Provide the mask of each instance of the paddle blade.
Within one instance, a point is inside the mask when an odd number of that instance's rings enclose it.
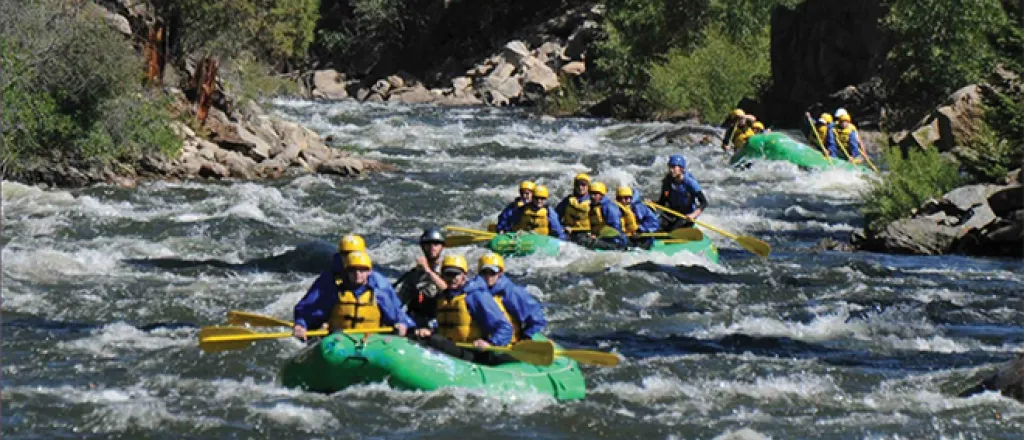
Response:
[[[620,236],[620,232],[609,226],[604,226],[600,231],[599,236],[602,238],[612,238]]]
[[[273,339],[280,339],[292,337],[292,332],[260,333],[244,327],[214,326],[202,328],[199,333],[199,347],[206,352],[214,352],[243,349],[249,346],[253,341]],[[307,336],[324,336],[328,334],[328,330],[307,331]],[[359,332],[367,332],[365,329]]]
[[[554,353],[559,356],[564,356],[574,360],[580,364],[613,367],[618,365],[621,361],[620,357],[616,354],[598,351],[584,350],[562,350]]]
[[[700,241],[704,239],[704,234],[699,230],[695,228],[686,227],[682,228],[673,229],[669,234],[672,238],[680,240],[691,241]]]
[[[742,247],[755,254],[762,257],[766,257],[770,255],[771,249],[769,244],[761,240],[748,236],[738,236],[735,241],[742,246]]]
[[[493,238],[490,237],[482,236],[460,235],[455,236],[450,236],[445,239],[445,247],[454,247],[469,246],[489,241]]]
[[[555,347],[553,342],[549,341],[542,341],[524,340],[518,342],[508,349],[506,353],[516,359],[534,365],[543,366],[552,365],[555,355]]]
[[[293,327],[294,323],[269,316],[253,313],[233,310],[228,312],[227,319],[227,323],[234,325],[248,325],[256,327]]]

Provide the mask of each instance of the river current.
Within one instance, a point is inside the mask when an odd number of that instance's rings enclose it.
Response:
[[[973,377],[1024,350],[1024,268],[1021,260],[903,256],[811,250],[822,237],[844,240],[861,224],[859,193],[868,185],[862,175],[845,172],[807,172],[783,162],[760,162],[745,170],[732,169],[716,145],[670,145],[650,141],[672,124],[538,118],[516,110],[438,108],[281,100],[273,103],[274,111],[305,124],[359,154],[396,164],[402,171],[349,180],[326,176],[306,176],[269,182],[153,182],[134,189],[100,186],[77,190],[49,190],[3,181],[2,434],[4,439],[467,438],[739,438],[1022,438],[1024,405],[990,392],[964,399],[955,396]],[[418,256],[415,238],[428,225],[484,226],[516,195],[518,182],[528,178],[550,187],[553,202],[569,193],[571,176],[584,171],[611,187],[626,183],[653,197],[670,154],[683,153],[711,203],[701,220],[737,234],[759,237],[773,245],[771,258],[761,259],[708,230],[723,254],[719,265],[699,258],[599,253],[572,246],[559,257],[508,258],[508,273],[544,303],[551,337],[567,347],[616,351],[625,361],[616,368],[586,367],[588,398],[562,404],[542,395],[497,396],[468,391],[407,392],[372,383],[327,396],[283,388],[275,382],[278,368],[302,347],[295,339],[258,342],[248,349],[206,355],[196,347],[199,327],[223,323],[228,310],[247,310],[291,320],[291,309],[326,263],[337,238],[348,232],[364,234],[376,267],[395,280]],[[483,248],[460,248],[474,265]]]

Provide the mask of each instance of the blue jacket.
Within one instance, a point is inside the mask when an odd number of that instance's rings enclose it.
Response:
[[[663,182],[663,192],[659,200],[661,204],[671,209],[688,215],[694,212],[698,207],[697,194],[702,191],[701,187],[695,178],[688,172],[685,173],[681,182],[676,182],[670,179]]]
[[[840,156],[839,150],[837,146],[837,140],[835,134],[835,123],[828,123],[827,126],[826,136],[825,139],[822,139],[826,148],[831,156],[835,158],[839,158]]]
[[[463,292],[467,293],[465,300],[470,315],[474,324],[478,326],[484,334],[489,336],[485,340],[496,346],[504,346],[509,344],[513,335],[513,328],[488,290],[485,282],[479,276],[470,280],[459,290],[448,289],[441,294],[446,298],[451,298]]]
[[[293,316],[296,325],[300,325],[308,329],[317,329],[329,320],[332,311],[338,300],[339,289],[335,281],[335,277],[343,272],[337,268],[322,273],[314,282],[306,294],[295,306]],[[394,325],[400,323],[404,324],[409,328],[415,328],[415,323],[402,309],[401,303],[387,278],[373,270],[366,285],[372,288],[381,314],[382,325]],[[357,295],[364,292],[365,286],[352,290]],[[336,267],[340,262],[340,255],[335,254]]]
[[[617,204],[607,197],[603,197],[601,201],[597,206],[601,211],[602,216],[606,225],[613,228],[620,233],[618,236],[613,238],[607,237],[602,237],[603,240],[614,242],[624,246],[627,244],[627,240],[622,229],[621,219],[622,213]],[[591,209],[595,208],[593,200],[591,200]]]
[[[547,213],[549,236],[556,237],[563,240],[568,239],[561,224],[559,215],[555,211],[548,206],[544,206],[547,208]],[[518,224],[524,212],[530,205],[525,205],[519,207],[513,211],[510,221],[511,225],[515,225]],[[510,231],[513,228],[509,228]],[[499,226],[499,231],[501,230]]]
[[[660,221],[658,215],[650,208],[641,201],[634,201],[631,205],[631,209],[636,217],[639,229],[638,232],[643,233],[657,232],[660,228]]]
[[[512,217],[517,209],[523,206],[522,203],[521,198],[517,197],[514,201],[508,204],[501,212],[498,217],[496,228],[499,233],[511,231],[515,225],[517,221],[512,221]]]
[[[857,158],[863,155],[860,145],[858,131],[854,130],[850,132],[848,150],[852,158]]]
[[[522,287],[514,283],[505,276],[501,276],[496,284],[488,289],[492,296],[502,296],[505,309],[512,318],[520,323],[521,329],[526,338],[532,338],[534,334],[542,332],[547,323],[543,310],[539,302]]]
[[[567,196],[556,206],[555,211],[557,214],[559,219],[564,218],[566,210],[569,205],[570,198],[577,198],[577,201],[580,202],[590,200],[589,194],[581,198],[576,197],[575,195],[571,195]]]

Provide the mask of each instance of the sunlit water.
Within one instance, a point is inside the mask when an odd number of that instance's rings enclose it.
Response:
[[[860,224],[858,193],[867,185],[861,175],[842,172],[807,173],[785,163],[758,163],[748,170],[733,170],[715,145],[654,145],[648,140],[672,125],[588,120],[546,120],[503,110],[379,106],[280,100],[275,109],[368,156],[396,164],[403,170],[352,181],[317,175],[260,183],[149,183],[132,190],[103,186],[80,190],[43,190],[10,182],[3,183],[3,438],[483,438],[712,438],[740,431],[748,438],[1019,438],[1024,430],[1024,406],[991,392],[963,400],[954,396],[976,374],[1024,349],[1024,270],[1020,261],[811,251],[820,238],[845,239]],[[528,178],[549,186],[554,200],[568,193],[572,175],[585,171],[611,186],[629,183],[653,198],[670,153],[684,152],[712,203],[702,220],[727,230],[764,239],[774,247],[771,259],[760,260],[722,237],[713,236],[723,253],[720,266],[693,256],[665,257],[593,252],[572,246],[558,258],[531,257],[508,260],[510,274],[544,302],[552,336],[566,346],[614,350],[626,358],[618,368],[586,368],[589,396],[582,402],[558,403],[544,396],[493,396],[470,391],[403,392],[375,383],[328,396],[283,388],[274,382],[279,366],[301,348],[295,340],[261,342],[246,350],[204,355],[196,346],[197,327],[222,323],[227,310],[249,310],[285,318],[325,262],[335,240],[348,231],[365,235],[378,268],[394,280],[418,254],[414,238],[429,224],[481,227],[515,196],[518,182]],[[462,248],[473,261],[483,249]]]

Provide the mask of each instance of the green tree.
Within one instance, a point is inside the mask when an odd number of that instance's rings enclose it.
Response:
[[[962,183],[956,164],[947,159],[934,148],[908,150],[906,157],[898,147],[889,147],[884,152],[884,161],[889,172],[882,178],[874,181],[862,195],[865,205],[861,212],[865,215],[866,228],[870,233],[879,231],[892,221],[910,216],[912,212],[928,200],[946,193]]]

